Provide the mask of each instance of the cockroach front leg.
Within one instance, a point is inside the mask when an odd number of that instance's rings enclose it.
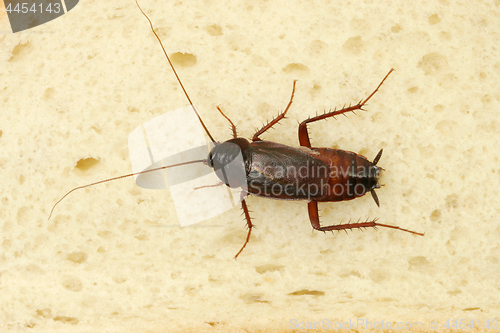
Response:
[[[230,124],[233,136],[233,138],[237,138],[237,132],[236,127],[232,121],[231,122],[230,118],[225,115],[222,111],[219,106],[216,106],[217,110],[221,113],[224,118],[227,119]]]
[[[294,80],[293,83],[293,87],[291,97],[286,109],[275,118],[270,121],[267,125],[265,125],[253,135],[252,140],[253,142],[258,141],[263,141],[258,137],[262,134],[276,124],[281,120],[285,118],[285,116],[291,105],[293,101],[294,93],[295,92],[296,80]]]
[[[360,101],[358,104],[344,108],[325,113],[321,115],[307,119],[300,123],[298,132],[300,145],[306,147],[311,148],[311,145],[309,137],[307,128],[307,124],[339,115],[349,112],[358,110],[362,110],[362,108],[368,101],[377,91],[394,69],[391,69],[377,87],[364,101]]]
[[[308,202],[308,210],[311,223],[313,228],[316,230],[325,232],[328,231],[338,230],[357,229],[372,227],[374,228],[379,227],[383,227],[395,229],[403,231],[422,236],[424,236],[424,234],[405,229],[395,226],[388,225],[384,224],[376,223],[376,219],[370,221],[351,223],[321,227],[320,225],[318,207],[318,203],[314,201]]]

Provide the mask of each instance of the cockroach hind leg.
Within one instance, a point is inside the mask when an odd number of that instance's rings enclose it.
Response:
[[[386,79],[393,70],[392,68],[373,92],[363,101],[353,106],[346,107],[344,103],[343,108],[339,110],[335,110],[315,117],[309,118],[305,120],[299,124],[299,139],[300,145],[306,147],[311,148],[310,138],[308,133],[307,124],[332,117],[334,118],[337,115],[343,115],[347,117],[346,113],[350,112],[354,112],[354,114],[356,110],[361,110],[365,111],[363,107],[371,98],[375,94]],[[381,157],[377,155],[373,163],[375,165]],[[381,156],[381,151],[379,153]]]
[[[353,229],[372,228],[377,229],[377,227],[383,227],[388,228],[395,229],[417,235],[424,236],[424,234],[413,231],[395,226],[377,223],[378,218],[371,220],[367,220],[363,222],[358,221],[353,224],[350,219],[349,222],[345,224],[334,225],[321,227],[319,222],[318,207],[317,202],[312,201],[308,203],[308,208],[310,220],[312,225],[315,230],[322,231],[331,231],[336,230],[338,231],[342,230]]]

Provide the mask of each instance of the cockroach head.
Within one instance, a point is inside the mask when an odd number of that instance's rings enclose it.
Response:
[[[208,156],[207,161],[208,166],[214,169],[219,179],[228,186],[232,188],[243,187],[246,183],[246,167],[249,150],[251,149],[250,143],[245,138],[236,138],[218,144],[212,148]]]

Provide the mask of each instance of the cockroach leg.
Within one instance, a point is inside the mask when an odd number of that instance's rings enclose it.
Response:
[[[300,123],[298,132],[300,145],[306,147],[311,148],[311,145],[308,133],[307,126],[308,123],[316,122],[316,121],[332,117],[349,112],[353,112],[356,110],[362,110],[362,108],[374,94],[375,94],[386,79],[394,69],[391,69],[388,73],[373,92],[363,101],[353,106],[345,107],[339,110],[335,110],[330,112],[325,113],[321,115],[307,119]]]
[[[296,81],[298,80],[294,80],[293,83],[293,87],[291,97],[289,102],[285,110],[272,120],[266,125],[265,125],[253,135],[252,140],[253,142],[258,141],[263,141],[258,137],[265,132],[281,120],[285,118],[285,116],[291,105],[292,104],[295,91]]]
[[[308,210],[310,219],[312,226],[315,230],[322,231],[344,230],[351,229],[358,229],[372,227],[374,228],[379,227],[383,227],[395,229],[403,231],[422,236],[425,234],[394,226],[384,224],[376,223],[377,219],[370,221],[351,223],[321,227],[319,219],[318,206],[317,202],[312,201],[308,203]]]
[[[308,203],[308,208],[309,216],[312,226],[315,230],[320,230],[321,228],[319,218],[319,213],[318,206],[317,202],[313,201],[312,201]]]
[[[239,251],[235,256],[234,259],[236,259],[246,246],[248,243],[250,238],[252,227],[253,229],[253,223],[251,222],[251,218],[248,209],[245,199],[244,198],[241,202],[243,211],[246,219],[248,228],[248,232],[246,240],[242,247]]]
[[[231,126],[232,134],[233,134],[233,138],[237,138],[237,132],[236,127],[232,121],[231,122],[230,118],[225,115],[222,111],[219,106],[216,106],[217,110],[221,113],[224,118],[227,119]]]

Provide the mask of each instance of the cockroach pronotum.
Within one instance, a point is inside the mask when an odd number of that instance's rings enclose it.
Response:
[[[422,236],[423,234],[396,226],[377,223],[377,218],[369,221],[326,226],[319,225],[318,203],[351,200],[370,192],[378,207],[379,201],[375,191],[380,186],[378,182],[381,168],[377,166],[382,154],[382,148],[371,163],[366,157],[353,152],[337,149],[311,147],[307,126],[310,123],[362,109],[379,89],[394,69],[391,69],[369,96],[355,105],[332,111],[304,120],[299,125],[298,134],[300,147],[296,148],[273,142],[261,140],[262,135],[285,117],[292,104],[297,81],[294,81],[290,100],[284,111],[256,132],[250,141],[237,136],[236,125],[217,107],[222,116],[227,119],[231,126],[233,138],[222,143],[216,142],[203,122],[184,87],[151,21],[136,1],[138,8],[148,21],[152,31],[158,41],[175,76],[207,135],[215,146],[210,151],[207,159],[192,161],[170,165],[141,172],[143,173],[195,163],[205,163],[214,170],[221,183],[215,186],[225,185],[232,188],[241,188],[241,204],[248,228],[246,240],[234,258],[236,259],[248,244],[253,226],[245,198],[249,195],[282,200],[307,200],[309,217],[313,228],[319,231],[327,231],[383,227],[395,229]],[[109,181],[140,174],[136,173],[104,180],[72,189],[55,204],[50,215],[58,203],[75,190]],[[238,157],[242,158],[242,163],[232,163]]]

